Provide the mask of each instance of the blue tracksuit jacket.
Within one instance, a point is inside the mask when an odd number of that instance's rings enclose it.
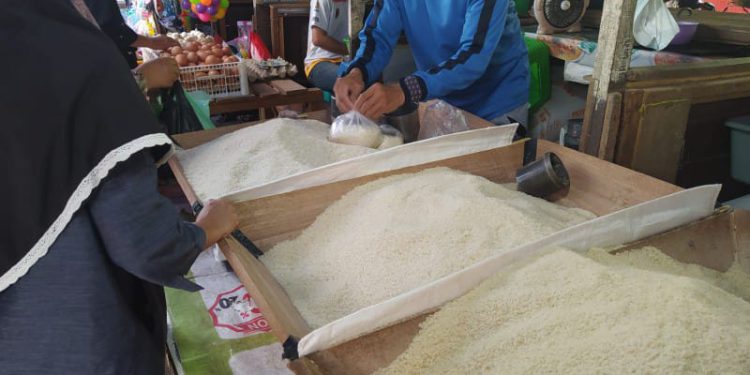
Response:
[[[381,74],[391,57],[393,48],[403,30],[413,52],[418,71],[400,81],[407,99],[416,102],[437,98],[489,120],[504,114],[528,102],[529,76],[527,51],[520,28],[520,24],[513,0],[375,0],[373,9],[359,35],[361,45],[352,61],[341,67],[342,76],[357,66],[363,72],[366,85],[372,84]]]

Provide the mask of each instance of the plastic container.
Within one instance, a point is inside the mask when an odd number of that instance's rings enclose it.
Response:
[[[564,165],[559,157],[555,153],[547,152],[542,158],[526,165],[517,171],[516,176],[517,190],[535,197],[545,198],[564,190],[570,186],[570,180],[569,175]]]
[[[536,110],[549,100],[551,95],[550,60],[550,56],[549,47],[544,43],[535,39],[525,37],[528,53],[530,73],[529,109],[530,113]]]
[[[750,184],[750,116],[744,116],[730,119],[726,122],[726,126],[731,129],[731,174],[733,178],[746,184]]]
[[[699,24],[697,22],[687,21],[678,21],[679,31],[675,36],[670,43],[670,45],[683,45],[687,44],[691,42],[697,30]]]

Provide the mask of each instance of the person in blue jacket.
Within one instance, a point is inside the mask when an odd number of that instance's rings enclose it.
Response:
[[[376,119],[405,105],[437,98],[497,124],[516,122],[526,125],[528,114],[529,73],[527,52],[514,2],[510,0],[375,0],[373,9],[359,35],[361,43],[356,55],[349,63],[342,65],[334,90],[337,105],[342,113],[355,110],[372,119]],[[418,70],[397,83],[385,84],[376,82],[389,61],[395,44],[403,31],[411,47]]]

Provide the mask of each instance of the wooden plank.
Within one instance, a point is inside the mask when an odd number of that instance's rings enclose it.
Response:
[[[283,95],[292,95],[297,94],[303,92],[307,90],[307,88],[294,81],[290,79],[281,79],[277,80],[271,80],[270,85]]]
[[[613,92],[608,95],[606,108],[604,117],[604,121],[598,156],[601,159],[609,161],[613,161],[617,138],[620,126],[622,106],[622,94],[619,92]]]
[[[252,256],[242,245],[229,236],[227,239],[220,241],[219,245],[226,258],[237,276],[241,280],[260,307],[273,329],[273,333],[282,343],[290,335],[301,338],[312,330],[294,306],[283,288],[266,267],[262,265],[261,261]]]
[[[650,246],[656,247],[666,254],[683,263],[696,264],[722,272],[727,271],[735,261],[736,246],[733,242],[735,237],[735,228],[733,224],[734,219],[730,210],[723,210],[714,215],[671,231],[656,235],[643,240],[634,242],[622,248],[619,252]]]
[[[750,274],[750,211],[739,209],[734,211],[734,220],[733,227],[735,230],[735,241],[737,245],[737,259],[744,271]]]
[[[310,332],[310,328],[292,303],[285,291],[268,270],[259,260],[250,255],[248,251],[232,238],[228,237],[218,243],[225,257],[230,264],[234,272],[252,296],[272,328],[272,332],[280,342],[284,342],[290,335],[299,338]],[[322,374],[318,368],[307,359],[303,358],[290,367],[298,374],[304,374],[317,375]]]
[[[257,82],[250,85],[252,90],[258,97],[263,98],[270,96],[279,94],[279,91],[269,84],[264,82]]]
[[[618,0],[605,1],[597,47],[597,51],[592,82],[589,86],[589,90],[581,138],[581,151],[591,155],[598,155],[604,126],[608,95],[612,92],[623,91],[634,41],[632,29],[636,1]]]
[[[690,100],[680,99],[665,101],[650,101],[647,94],[647,103],[642,110],[642,116],[634,148],[632,161],[629,167],[633,169],[669,182],[675,182],[682,150],[684,145],[685,132],[691,105]]]
[[[632,161],[632,154],[637,136],[638,127],[640,123],[641,109],[644,105],[643,101],[645,96],[645,91],[638,89],[627,89],[624,94],[622,108],[622,114],[620,128],[618,134],[614,161],[618,164],[629,168]]]
[[[271,43],[272,57],[284,57],[284,51],[282,31],[283,19],[279,17],[278,10],[272,3],[269,7],[270,31]]]
[[[261,38],[266,46],[270,49],[272,48],[270,18],[270,11],[269,6],[262,1],[256,0],[255,3],[253,15],[253,22],[254,30]]]
[[[627,73],[627,78],[628,82],[652,81],[675,80],[691,80],[689,79],[705,80],[711,77],[723,77],[739,75],[750,75],[750,57],[745,58],[725,59],[720,60],[655,66],[632,68]]]
[[[255,110],[263,108],[271,108],[277,106],[302,103],[308,104],[313,109],[318,109],[323,107],[323,99],[322,92],[316,88],[309,88],[304,91],[292,96],[276,94],[263,97],[252,96],[248,96],[229,98],[214,100],[209,103],[211,114],[238,112]]]
[[[683,84],[667,85],[661,82],[640,82],[626,85],[628,89],[633,88],[653,88],[648,91],[650,96],[659,100],[688,99],[693,103],[708,103],[732,99],[750,97],[750,75],[741,77],[720,79],[710,78],[702,80],[691,81]]]
[[[571,179],[571,186],[567,196],[555,202],[565,206],[582,208],[600,216],[650,200],[682,190],[676,186],[637,172],[561,146],[555,143],[540,140],[538,146],[538,155],[540,156],[547,152],[554,152],[564,163]]]

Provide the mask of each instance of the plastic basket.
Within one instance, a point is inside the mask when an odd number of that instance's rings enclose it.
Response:
[[[208,93],[211,98],[221,98],[248,95],[249,91],[246,75],[239,62],[232,62],[209,65],[180,67],[180,80],[185,90],[189,92],[199,90]]]

